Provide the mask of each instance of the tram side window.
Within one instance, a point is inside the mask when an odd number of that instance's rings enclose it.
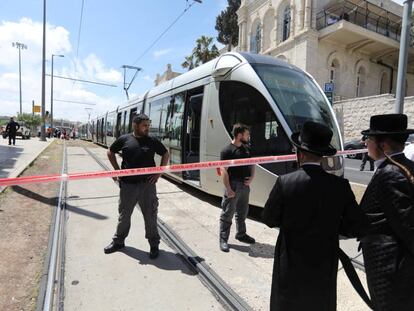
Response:
[[[288,154],[292,153],[292,147],[290,142],[281,126],[277,120],[275,114],[264,97],[254,88],[244,83],[233,81],[223,81],[220,87],[220,109],[222,118],[227,131],[231,135],[232,125],[239,122],[250,126],[251,142],[250,140],[252,156],[259,156],[283,154]]]
[[[170,139],[170,146],[181,147],[181,133],[183,121],[184,112],[185,94],[181,93],[174,96],[174,100],[171,104],[170,109],[171,113],[170,116],[170,120],[168,128],[168,132]]]
[[[113,112],[107,115],[106,135],[106,136],[113,137],[116,129],[116,117],[115,112]]]
[[[149,104],[149,117],[151,121],[150,132],[150,134],[156,137],[160,137],[160,129],[159,131],[162,114],[163,104],[164,99],[161,99],[154,101]]]
[[[137,108],[134,108],[130,110],[130,115],[129,119],[128,132],[132,132],[133,130],[132,124],[133,120],[133,119],[137,113]]]

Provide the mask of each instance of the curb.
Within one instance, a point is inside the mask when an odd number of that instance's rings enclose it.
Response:
[[[52,140],[43,148],[41,149],[39,153],[35,154],[35,156],[25,163],[23,163],[18,170],[14,171],[8,178],[14,178],[18,177],[35,161],[39,156],[41,154],[49,147],[51,143],[52,143],[56,140]],[[0,194],[2,194],[8,187],[9,186],[1,187],[0,185]]]

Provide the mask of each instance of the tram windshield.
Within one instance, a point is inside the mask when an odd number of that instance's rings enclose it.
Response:
[[[334,147],[340,150],[340,138],[338,129],[335,125],[334,118],[329,107],[329,103],[326,101],[321,92],[312,80],[303,73],[292,69],[278,66],[273,66],[266,64],[251,64],[261,79],[272,96],[275,102],[282,113],[292,132],[299,131],[306,121],[313,121],[325,124],[332,130],[334,134],[331,143]]]

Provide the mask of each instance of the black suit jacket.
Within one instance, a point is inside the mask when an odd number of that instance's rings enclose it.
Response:
[[[361,201],[361,207],[369,221],[368,235],[361,242],[366,270],[368,285],[371,297],[377,310],[394,310],[403,311],[414,310],[414,189],[400,168],[386,159],[377,169]],[[401,154],[391,157],[405,167],[414,175],[414,163]]]
[[[297,171],[279,177],[266,203],[263,214],[263,220],[269,227],[280,227],[275,253],[271,300],[271,310],[315,310],[319,311],[336,310],[336,283],[338,260],[339,234],[351,237],[360,236],[364,230],[364,217],[356,201],[348,180],[326,173],[320,166],[312,165],[305,165]]]

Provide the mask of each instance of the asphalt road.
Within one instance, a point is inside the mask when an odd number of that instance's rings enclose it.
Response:
[[[374,172],[373,171],[369,171],[370,167],[369,166],[369,162],[366,163],[364,171],[360,171],[361,160],[359,159],[351,159],[345,158],[345,178],[346,178],[351,182],[367,185],[370,181],[372,177]]]

